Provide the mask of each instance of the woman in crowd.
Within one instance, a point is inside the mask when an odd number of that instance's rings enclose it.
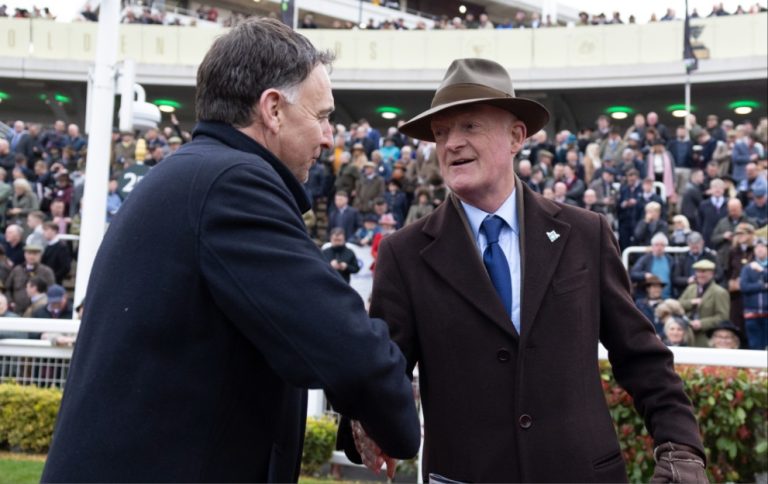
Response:
[[[23,226],[26,220],[27,215],[31,212],[39,209],[39,201],[36,195],[32,190],[30,183],[24,178],[18,178],[13,181],[14,194],[11,199],[11,205],[7,212],[8,217],[7,219],[8,223],[18,224]]]
[[[691,231],[689,220],[685,215],[675,215],[672,219],[673,225],[669,240],[671,246],[685,247],[687,244],[687,238]]]
[[[709,346],[718,349],[739,349],[741,342],[741,331],[729,321],[723,321],[717,326],[707,331],[707,335],[709,338]]]

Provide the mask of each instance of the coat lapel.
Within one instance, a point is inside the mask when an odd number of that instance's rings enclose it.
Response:
[[[524,335],[529,331],[551,282],[554,273],[567,242],[571,226],[555,218],[561,209],[558,205],[535,194],[524,184],[517,184],[522,189],[523,209],[523,218],[519,220],[521,231],[521,259],[524,263],[522,275],[521,312],[521,327]]]
[[[463,211],[451,195],[433,214],[424,225],[423,231],[435,240],[423,248],[420,254],[424,261],[461,296],[511,336],[517,339],[517,334],[494,288],[481,259],[467,222],[463,218]]]

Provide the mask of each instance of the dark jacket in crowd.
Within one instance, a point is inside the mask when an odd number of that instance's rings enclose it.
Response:
[[[199,122],[192,140],[149,172],[117,213],[95,258],[84,316],[42,481],[52,482],[295,482],[298,477],[306,417],[307,388],[324,388],[334,409],[360,421],[387,454],[405,458],[415,455],[419,444],[419,426],[403,356],[390,339],[385,322],[367,318],[361,297],[333,271],[307,233],[301,214],[310,208],[303,188],[278,158],[240,131],[222,123]]]
[[[337,209],[335,205],[332,205],[329,212],[329,217],[328,230],[338,227],[343,228],[345,233],[345,239],[348,240],[352,239],[356,232],[362,225],[362,216],[354,207],[348,206],[342,210]]]
[[[346,269],[337,271],[348,284],[351,278],[351,274],[359,272],[360,268],[357,258],[354,252],[344,245],[339,246],[330,246],[322,250],[322,253],[325,260],[330,263],[333,259],[340,263],[346,263],[347,265]]]
[[[711,237],[715,227],[720,219],[727,216],[727,200],[720,206],[719,211],[709,199],[705,199],[699,206],[699,222],[700,230],[707,246],[712,248],[711,241]]]
[[[692,265],[700,260],[705,259],[717,264],[718,257],[716,252],[704,246],[703,252],[695,255],[689,252],[679,254],[676,259],[672,278],[672,282],[675,289],[675,294],[681,294],[690,283],[688,279],[695,274]],[[715,280],[719,282],[722,278],[722,268],[718,264],[715,274]]]
[[[71,251],[64,241],[60,241],[53,244],[47,245],[42,256],[42,262],[53,270],[55,275],[56,283],[61,285],[63,280],[69,275],[71,267],[72,257]]]

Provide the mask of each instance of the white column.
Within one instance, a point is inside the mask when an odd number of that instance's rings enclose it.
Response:
[[[106,226],[106,204],[110,163],[111,143],[115,90],[115,79],[120,12],[120,0],[103,0],[100,6],[96,56],[93,72],[93,84],[90,94],[93,99],[89,101],[90,115],[90,127],[84,191],[82,202],[82,219],[75,290],[74,304],[78,305],[86,295],[87,285],[95,256],[103,237]]]

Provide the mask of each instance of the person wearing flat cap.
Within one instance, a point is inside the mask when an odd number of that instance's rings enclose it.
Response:
[[[512,163],[527,137],[546,126],[550,115],[538,102],[516,96],[506,68],[487,59],[457,59],[451,64],[428,109],[399,128],[406,136],[435,142],[440,171],[452,194],[435,211],[385,238],[380,245],[369,312],[388,321],[391,336],[407,357],[409,377],[417,363],[424,415],[423,479],[473,482],[627,482],[626,469],[601,386],[597,349],[599,341],[606,347],[618,382],[630,393],[656,444],[656,481],[705,482],[704,451],[691,405],[673,368],[672,354],[659,340],[652,325],[635,306],[629,292],[629,279],[621,262],[617,242],[604,216],[547,200],[516,179]],[[352,460],[374,467],[390,460],[355,423],[342,419],[338,443]]]
[[[728,291],[714,282],[716,264],[709,259],[701,259],[692,265],[694,272],[694,282],[688,285],[681,295],[679,300],[685,311],[695,335],[693,346],[708,347],[708,339],[705,332],[714,327],[722,321],[728,319],[730,308],[730,300]]]

